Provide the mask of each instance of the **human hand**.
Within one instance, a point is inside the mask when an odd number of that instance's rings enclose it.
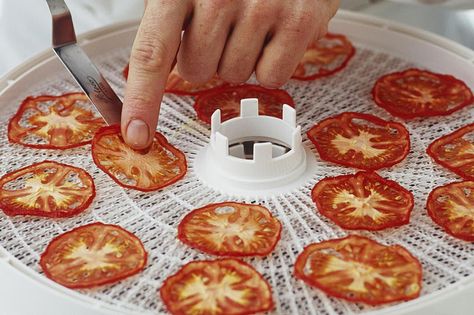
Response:
[[[147,148],[152,141],[157,124],[163,92],[170,71],[176,61],[179,73],[185,80],[195,83],[205,83],[217,73],[224,80],[231,83],[244,83],[255,70],[257,80],[261,85],[271,88],[280,87],[290,78],[302,57],[307,46],[313,40],[326,35],[328,23],[338,8],[339,0],[152,0],[148,0],[143,18],[133,45],[121,121],[122,133],[127,144],[136,149]]]

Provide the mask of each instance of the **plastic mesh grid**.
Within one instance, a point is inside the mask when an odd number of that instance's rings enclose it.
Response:
[[[163,100],[159,129],[172,144],[183,150],[188,159],[189,171],[185,178],[172,186],[158,192],[146,193],[122,189],[92,163],[89,146],[63,151],[35,150],[7,143],[6,127],[0,128],[0,175],[42,160],[50,159],[84,168],[95,178],[97,197],[89,209],[79,216],[58,220],[30,218],[10,218],[0,213],[0,245],[27,266],[41,274],[38,264],[39,256],[53,237],[77,226],[96,221],[118,224],[137,235],[143,242],[149,254],[149,264],[141,274],[113,285],[90,291],[79,291],[97,300],[120,308],[124,311],[148,311],[166,313],[163,304],[157,296],[157,291],[166,277],[174,273],[185,263],[194,260],[211,258],[180,243],[176,238],[176,228],[181,218],[191,210],[213,202],[231,200],[260,203],[268,207],[283,223],[282,239],[273,254],[265,258],[247,259],[271,284],[276,307],[273,314],[340,314],[365,312],[375,308],[334,299],[294,278],[292,274],[294,261],[305,245],[317,241],[346,236],[346,232],[316,212],[309,191],[323,177],[351,173],[355,170],[340,167],[318,160],[319,168],[309,182],[296,191],[275,197],[252,200],[218,193],[202,184],[193,171],[195,154],[208,142],[209,128],[196,120],[192,106],[193,98],[168,95]],[[467,108],[447,117],[404,122],[411,134],[412,150],[406,160],[392,168],[379,172],[382,176],[395,180],[414,193],[416,202],[409,225],[374,233],[353,232],[368,236],[384,244],[401,244],[418,257],[424,267],[423,296],[472,277],[474,269],[474,245],[457,240],[444,233],[427,215],[424,206],[427,195],[434,187],[460,179],[431,162],[423,151],[432,140],[474,120],[474,110]],[[375,106],[369,93],[379,75],[413,66],[407,62],[371,47],[357,46],[357,53],[346,69],[333,76],[311,82],[291,82],[284,87],[293,97],[297,105],[298,121],[304,133],[317,121],[344,111],[367,112],[385,119],[393,119],[387,113]],[[55,73],[27,89],[5,108],[0,108],[0,125],[6,126],[9,118],[16,110],[22,99],[28,95],[57,94],[79,90],[65,72]],[[129,47],[101,55],[95,60],[115,90],[122,98],[124,82],[121,72],[129,56]],[[304,135],[304,145],[313,147]]]

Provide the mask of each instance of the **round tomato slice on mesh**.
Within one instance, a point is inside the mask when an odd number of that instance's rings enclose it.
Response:
[[[243,84],[245,85],[223,87],[200,94],[195,101],[194,108],[199,119],[206,123],[210,124],[212,115],[217,109],[221,109],[221,122],[236,117],[240,116],[240,103],[241,99],[250,98],[258,98],[259,106],[259,114],[264,115],[282,118],[282,109],[284,104],[294,107],[294,102],[290,95],[285,90],[271,89],[267,89],[260,86]]]
[[[382,178],[374,172],[359,172],[354,175],[345,175],[334,177],[329,177],[322,180],[315,185],[312,191],[312,198],[320,212],[341,227],[345,229],[353,230],[357,229],[372,230],[381,230],[387,228],[399,226],[409,223],[410,215],[414,205],[414,198],[412,193],[393,181]]]
[[[64,217],[70,217],[78,214],[85,210],[91,203],[95,195],[95,187],[92,177],[83,169],[51,161],[44,161],[9,173],[0,178],[0,207],[6,215],[12,216],[21,215],[30,215],[55,218]]]
[[[301,61],[292,77],[294,79],[306,81],[307,80],[312,80],[333,74],[343,69],[348,63],[355,53],[355,48],[351,43],[344,35],[336,34],[328,34],[324,37],[311,43],[307,48]]]
[[[265,256],[272,252],[280,238],[281,228],[281,223],[275,218],[272,215],[267,208],[257,205],[232,202],[222,202],[224,203],[211,204],[199,209],[194,210],[184,217],[178,227],[178,238],[186,244],[209,254],[224,256],[236,256],[240,257],[249,256]]]
[[[40,265],[46,276],[61,285],[71,288],[89,288],[106,284],[113,283],[138,273],[146,266],[147,254],[140,240],[133,234],[116,225],[111,225],[100,223],[94,223],[81,226],[56,237],[50,242],[45,251],[41,256]]]
[[[467,85],[463,82],[450,75],[445,75],[417,69],[409,69],[402,72],[397,72],[386,75],[378,79],[372,91],[373,98],[376,104],[395,116],[407,119],[430,116],[447,115],[452,113],[474,102],[473,94]]]
[[[177,273],[167,278],[160,290],[161,297],[170,313],[184,315],[189,314],[212,315],[234,315],[253,314],[268,311],[273,308],[272,292],[268,282],[253,267],[239,260],[233,259],[219,259],[221,260],[191,262],[182,267]]]
[[[82,93],[71,93],[58,96],[47,96],[29,97],[24,100],[17,112],[12,118],[9,123],[8,130],[8,137],[11,142],[20,144],[28,147],[42,149],[66,149],[88,144],[97,130],[105,124],[102,118],[94,113],[91,105],[86,96]]]
[[[371,305],[378,305],[393,302],[413,299],[419,296],[422,283],[422,267],[418,260],[400,245],[386,246],[365,237],[352,235],[341,239],[335,239],[312,244],[306,247],[298,257],[295,264],[295,275],[307,283],[322,290],[329,295],[355,302],[361,302]]]
[[[339,115],[328,118],[319,123],[309,130],[307,134],[309,138],[315,145],[320,157],[324,160],[350,167],[367,170],[376,170],[381,168],[393,166],[403,160],[408,154],[410,150],[410,143],[409,134],[407,130],[402,124],[390,121],[383,120],[372,115],[349,112],[346,112]]]
[[[448,233],[457,238],[472,242],[474,242],[474,181],[464,181],[449,184],[435,188],[430,194],[427,201],[427,206],[428,213],[435,223],[441,226]]]
[[[212,79],[205,83],[199,84],[192,83],[187,81],[180,77],[178,73],[175,67],[169,75],[167,83],[165,89],[165,93],[169,93],[179,95],[189,95],[194,96],[206,91],[211,90],[218,87],[224,86],[228,84],[222,80],[216,75]],[[129,65],[127,64],[123,71],[123,75],[126,79],[128,77]]]
[[[427,150],[428,155],[432,157],[436,162],[467,180],[474,180],[474,124],[470,124],[436,140],[430,144]]]
[[[121,135],[120,126],[115,125],[100,129],[92,141],[92,154],[94,162],[98,167],[112,178],[120,186],[146,192],[161,189],[174,183],[180,179],[186,174],[187,166],[185,155],[181,151],[170,144],[164,136],[157,132],[150,148],[146,151],[138,151],[131,148],[125,143]]]

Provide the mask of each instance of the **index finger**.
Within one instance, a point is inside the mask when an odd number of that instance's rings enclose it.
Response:
[[[138,149],[146,148],[151,144],[157,124],[163,92],[180,43],[183,26],[189,11],[189,1],[181,1],[149,0],[147,5],[134,42],[130,58],[130,62],[121,120],[121,130],[125,142],[133,148]]]

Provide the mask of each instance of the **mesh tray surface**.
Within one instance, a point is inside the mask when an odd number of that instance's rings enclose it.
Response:
[[[231,200],[261,203],[270,209],[283,223],[282,239],[273,254],[263,259],[247,259],[271,284],[276,307],[273,314],[329,314],[362,313],[375,308],[334,299],[294,278],[292,274],[294,261],[306,244],[347,235],[345,231],[317,213],[310,197],[310,189],[323,177],[351,173],[355,170],[340,167],[318,160],[318,168],[311,180],[298,190],[284,195],[256,200],[220,194],[205,186],[195,175],[193,168],[195,154],[208,142],[209,128],[196,120],[191,97],[165,96],[161,112],[159,130],[176,146],[186,153],[189,164],[189,171],[185,178],[162,191],[146,193],[122,189],[92,163],[90,146],[64,151],[35,150],[8,143],[6,125],[23,98],[29,95],[59,94],[79,89],[65,72],[58,72],[30,87],[0,111],[0,175],[42,160],[50,159],[84,168],[95,178],[97,197],[89,209],[77,217],[59,220],[31,218],[10,218],[0,213],[0,245],[24,264],[36,272],[41,273],[38,263],[39,256],[53,237],[77,226],[96,221],[118,224],[137,235],[143,242],[149,254],[149,264],[141,274],[113,285],[93,290],[79,291],[103,303],[110,304],[125,311],[165,313],[164,305],[157,296],[157,291],[166,277],[174,273],[187,261],[211,258],[182,244],[176,239],[176,228],[181,218],[191,210],[209,203]],[[404,122],[411,134],[412,149],[406,160],[392,168],[379,172],[382,176],[395,180],[414,193],[416,202],[409,225],[374,233],[353,232],[368,236],[384,244],[401,244],[419,258],[423,266],[423,296],[471,278],[474,270],[474,245],[458,240],[446,234],[428,218],[425,208],[426,197],[433,187],[460,179],[432,162],[424,152],[429,143],[438,137],[474,121],[472,106],[447,117],[440,117]],[[297,106],[298,120],[304,133],[317,121],[344,111],[368,112],[384,119],[396,120],[374,104],[369,93],[376,79],[386,73],[416,66],[382,51],[356,43],[357,53],[346,69],[336,75],[311,82],[290,82],[284,87],[293,97]],[[110,53],[104,53],[95,60],[119,96],[123,96],[124,80],[121,73],[128,59],[130,48],[123,48]],[[314,149],[305,135],[304,144]]]

